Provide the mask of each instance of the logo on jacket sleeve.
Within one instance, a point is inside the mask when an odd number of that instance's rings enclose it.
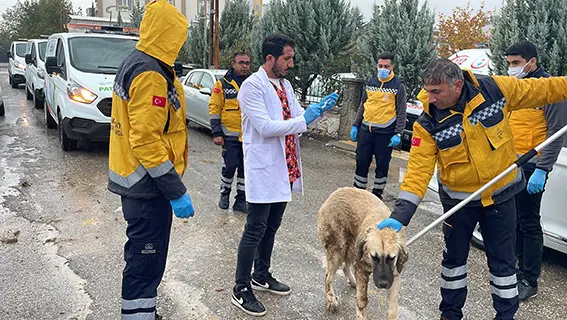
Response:
[[[220,89],[217,87],[215,87],[213,91],[214,91],[215,94],[219,94],[220,93]]]
[[[420,146],[421,140],[421,138],[413,138],[412,137],[411,146]]]
[[[166,102],[167,100],[165,97],[157,96],[154,95],[152,98],[152,105],[155,106],[160,107],[162,108],[166,106]]]

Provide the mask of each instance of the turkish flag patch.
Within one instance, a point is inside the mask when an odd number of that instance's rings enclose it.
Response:
[[[164,108],[166,106],[166,102],[167,100],[165,97],[157,96],[154,95],[152,98],[152,105],[158,107]]]
[[[219,92],[220,94],[220,89],[216,87],[214,89],[214,93],[218,94]]]
[[[421,138],[412,138],[411,146],[420,146],[421,140]]]

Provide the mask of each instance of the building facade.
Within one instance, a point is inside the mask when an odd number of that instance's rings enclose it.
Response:
[[[122,18],[124,20],[128,18],[132,9],[138,0],[95,0],[94,11],[95,11],[94,15],[98,17],[108,18],[114,20],[118,15],[119,10]],[[173,5],[191,22],[196,21],[206,6],[207,14],[210,10],[210,0],[167,0]],[[250,0],[251,11],[258,17],[262,17],[263,7],[264,7],[263,0]],[[220,6],[219,16],[229,0],[219,0],[219,8]],[[139,0],[141,7],[152,0]]]

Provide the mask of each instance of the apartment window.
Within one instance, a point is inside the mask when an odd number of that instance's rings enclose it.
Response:
[[[168,0],[169,3],[175,6],[175,0]]]
[[[128,7],[130,9],[134,8],[133,7],[133,1],[135,0],[116,0],[116,6],[121,7]]]

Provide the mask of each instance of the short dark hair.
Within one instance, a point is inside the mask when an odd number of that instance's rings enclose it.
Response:
[[[247,52],[243,51],[238,51],[233,54],[233,58],[232,61],[234,62],[236,61],[236,57],[241,56],[246,56],[250,57],[250,56]]]
[[[379,61],[381,59],[386,60],[391,60],[392,63],[394,63],[395,59],[395,55],[393,53],[387,52],[383,52],[385,53],[380,54],[378,58]]]
[[[265,62],[268,55],[273,55],[277,60],[283,53],[284,47],[289,46],[295,49],[295,42],[290,38],[282,34],[273,34],[266,37],[263,42],[262,47],[262,54]]]
[[[527,61],[533,58],[537,58],[537,50],[536,46],[532,43],[528,41],[522,41],[517,43],[516,43],[511,46],[507,49],[506,54],[507,56],[518,55],[525,59]]]
[[[423,74],[423,80],[424,84],[429,85],[438,85],[442,83],[447,83],[451,86],[458,80],[464,80],[463,72],[457,64],[446,58],[437,59],[430,63],[426,68]]]

